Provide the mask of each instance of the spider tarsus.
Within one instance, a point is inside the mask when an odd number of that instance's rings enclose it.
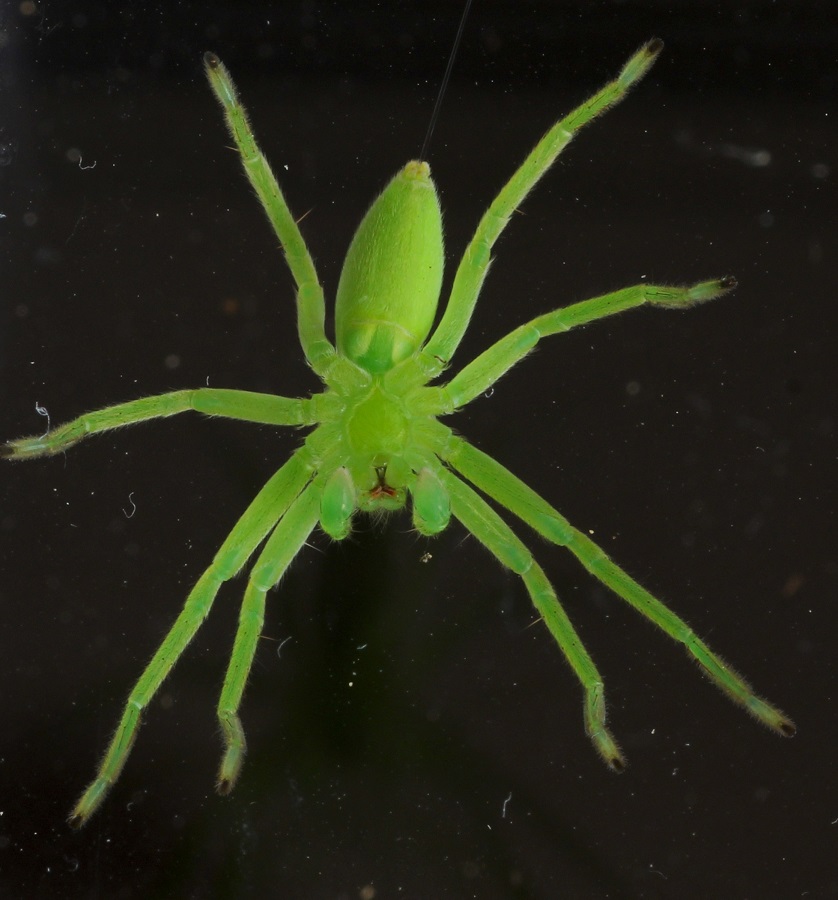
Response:
[[[206,51],[203,56],[203,61],[206,66],[211,69],[215,69],[220,68],[221,62],[218,56],[214,53],[210,51]]]
[[[745,706],[759,721],[781,737],[792,738],[796,733],[797,729],[795,723],[782,712],[775,707],[771,706],[760,698],[754,696],[754,709],[749,705]]]
[[[796,733],[797,729],[795,724],[790,719],[781,719],[777,724],[777,729],[780,734],[785,737],[793,737]]]
[[[216,792],[221,796],[228,796],[232,791],[234,784],[231,779],[226,778],[218,781],[216,785]]]
[[[626,760],[616,742],[608,731],[604,728],[593,734],[589,734],[593,741],[595,748],[599,754],[601,759],[612,772],[619,773],[623,772],[627,766]]]
[[[43,445],[33,450],[31,444],[39,439],[29,438],[23,438],[0,446],[0,458],[15,460],[22,460],[35,458],[50,455],[55,452],[44,447]],[[30,444],[27,448],[25,444]]]
[[[73,812],[68,818],[67,822],[70,828],[74,831],[79,831],[86,822],[86,817],[78,813]]]
[[[646,44],[646,50],[650,55],[657,56],[662,50],[664,46],[664,42],[660,38],[654,37]]]
[[[608,759],[607,762],[608,767],[614,772],[618,774],[624,772],[627,767],[627,764],[624,758],[615,756]]]
[[[738,286],[738,281],[734,276],[730,275],[726,275],[719,279],[719,283],[720,287],[724,290],[732,290]]]

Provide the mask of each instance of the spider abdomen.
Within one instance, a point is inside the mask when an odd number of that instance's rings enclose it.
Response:
[[[390,182],[365,215],[353,238],[344,263],[336,296],[335,323],[338,352],[373,374],[383,374],[415,353],[427,338],[434,320],[441,287],[444,256],[440,205],[427,163],[414,161],[407,164]]]

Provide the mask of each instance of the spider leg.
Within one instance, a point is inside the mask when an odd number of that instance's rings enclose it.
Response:
[[[625,759],[606,725],[606,712],[603,680],[564,610],[546,576],[527,548],[493,509],[477,493],[448,470],[440,467],[439,476],[449,493],[452,513],[499,561],[521,577],[535,606],[582,684],[585,696],[584,707],[585,730],[597,751],[609,767],[616,771],[625,769]]]
[[[677,287],[640,284],[577,303],[537,317],[517,328],[491,346],[467,365],[442,388],[443,396],[448,396],[452,411],[468,403],[485,391],[534,348],[541,339],[629,309],[648,304],[664,308],[683,309],[719,296],[736,287],[735,279],[728,276],[720,279],[698,283],[688,287]]]
[[[795,725],[784,713],[757,695],[746,681],[704,643],[686,623],[609,559],[602,549],[572,525],[541,497],[504,467],[489,456],[460,438],[452,437],[445,460],[478,488],[517,516],[547,539],[570,550],[588,571],[671,637],[682,644],[710,679],[734,701],[743,707],[758,720],[776,732],[787,737],[795,733]]]
[[[217,789],[220,794],[226,795],[233,789],[240,771],[246,748],[244,733],[238,712],[247,678],[250,671],[263,625],[266,593],[278,582],[313,530],[319,518],[322,486],[316,479],[297,497],[274,530],[253,567],[245,593],[233,650],[220,697],[217,712],[224,738],[225,748],[219,771]]]
[[[237,390],[201,388],[173,392],[138,399],[87,413],[43,435],[26,437],[11,441],[0,447],[0,455],[13,460],[28,459],[60,453],[88,436],[126,426],[191,410],[210,415],[274,425],[308,425],[317,422],[314,399],[297,399]]]
[[[296,221],[290,211],[280,187],[250,128],[246,112],[241,103],[229,72],[214,53],[206,53],[204,57],[205,69],[210,85],[224,111],[228,129],[238,149],[245,172],[261,203],[278,238],[298,289],[297,298],[298,332],[303,352],[314,371],[321,375],[335,355],[335,348],[325,335],[325,299],[312,259]]]
[[[482,217],[457,269],[448,303],[439,324],[425,346],[422,356],[431,378],[438,374],[451,359],[465,332],[491,261],[492,248],[514,212],[580,129],[609,108],[623,100],[630,88],[644,76],[663,47],[661,40],[653,39],[643,46],[629,59],[616,79],[607,84],[548,130],[499,193]]]
[[[203,573],[189,595],[183,609],[130,693],[119,723],[95,777],[74,808],[69,818],[72,827],[80,828],[99,806],[117,779],[127,759],[139,728],[143,712],[205,619],[221,585],[238,573],[253,552],[295,500],[312,476],[312,467],[305,449],[299,451],[273,475],[250,504],[221,546],[208,569]]]

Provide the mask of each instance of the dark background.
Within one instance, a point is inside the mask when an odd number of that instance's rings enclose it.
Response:
[[[517,527],[546,569],[606,679],[612,725],[631,763],[620,778],[605,770],[583,733],[580,689],[521,586],[456,525],[434,542],[416,538],[405,515],[381,528],[365,520],[341,546],[316,535],[275,593],[242,710],[250,750],[237,791],[225,800],[212,791],[220,750],[215,708],[245,580],[224,587],[211,616],[153,703],[126,769],[101,811],[78,835],[63,821],[102,753],[128,691],[240,511],[300,440],[293,432],[185,416],[98,438],[57,458],[0,467],[0,890],[7,897],[590,898],[838,897],[838,785],[836,781],[836,212],[838,24],[832,2],[475,2],[429,155],[445,211],[449,275],[483,208],[548,125],[610,77],[645,39],[658,34],[667,48],[642,86],[574,143],[508,229],[455,367],[534,314],[646,278],[681,283],[733,272],[741,283],[734,295],[685,313],[640,310],[552,340],[450,423],[536,487],[798,722],[799,736],[787,742],[764,731],[707,682],[679,648],[589,577],[569,554]],[[297,345],[291,284],[271,232],[243,177],[199,63],[206,48],[227,62],[309,243],[329,296],[334,295],[342,254],[366,206],[400,165],[418,154],[461,10],[459,2],[308,3],[9,4],[0,21],[0,398],[5,439],[45,429],[36,402],[57,422],[123,399],[203,384],[299,395],[318,389]]]

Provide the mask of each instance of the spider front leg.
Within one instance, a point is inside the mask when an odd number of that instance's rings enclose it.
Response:
[[[474,491],[447,469],[440,468],[439,476],[450,496],[451,512],[499,561],[521,577],[534,604],[582,684],[585,696],[584,711],[585,730],[601,757],[612,770],[619,772],[625,768],[625,760],[615,740],[606,726],[606,711],[603,680],[564,610],[546,576],[527,548],[493,509]]]
[[[313,530],[319,518],[322,490],[320,480],[314,480],[294,502],[272,533],[252,569],[240,614],[239,624],[229,665],[225,678],[217,710],[224,738],[225,748],[219,771],[217,789],[220,794],[226,795],[234,788],[245,755],[246,743],[238,712],[247,678],[250,671],[263,625],[266,592],[275,586],[298,553]]]
[[[62,452],[86,437],[107,431],[192,410],[206,414],[271,425],[307,425],[316,422],[313,399],[298,399],[238,390],[201,388],[173,392],[138,399],[87,413],[42,435],[21,438],[6,443],[0,450],[0,455],[11,460],[30,459]]]
[[[143,712],[190,642],[207,615],[221,585],[239,572],[256,548],[286,512],[311,478],[313,467],[305,450],[300,450],[268,481],[241,517],[217,553],[212,563],[199,579],[189,595],[183,609],[131,692],[116,730],[95,777],[79,800],[68,819],[72,827],[78,828],[85,824],[102,802],[122,771],[136,736]]]
[[[676,641],[680,642],[715,684],[759,721],[780,735],[790,737],[797,731],[794,723],[780,710],[755,694],[748,682],[711,650],[685,622],[608,558],[604,551],[584,534],[574,527],[539,495],[491,457],[459,438],[452,437],[445,457],[446,461],[477,487],[517,516],[550,541],[568,548],[590,573]]]

